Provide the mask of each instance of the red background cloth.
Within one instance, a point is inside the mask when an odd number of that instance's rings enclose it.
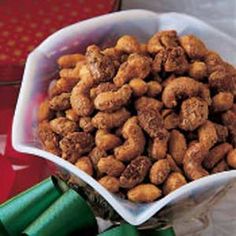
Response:
[[[11,81],[21,80],[25,62],[27,55],[49,35],[61,28],[67,25],[89,18],[111,12],[117,9],[119,3],[115,0],[46,0],[42,1],[32,0],[7,0],[5,1],[0,1],[0,85],[6,81]],[[40,158],[30,155],[22,154],[17,152],[12,148],[11,141],[11,131],[12,119],[20,85],[15,86],[0,86],[0,203],[35,184],[48,176],[52,171],[46,161]]]

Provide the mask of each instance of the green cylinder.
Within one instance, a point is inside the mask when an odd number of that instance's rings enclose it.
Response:
[[[87,235],[93,235],[97,232],[97,225],[96,220],[92,211],[85,201],[73,190],[71,189],[66,192],[59,198],[29,226],[24,230],[23,235],[34,236],[49,236],[54,235],[61,236],[72,235],[78,233],[75,235],[86,235],[85,233],[81,233],[87,231],[85,230],[89,230],[89,234],[87,232]]]
[[[0,235],[6,235],[3,233],[4,229],[10,236],[18,235],[31,223],[57,199],[61,196],[62,192],[57,186],[54,178],[49,178],[44,181],[22,193],[11,199],[5,203],[0,206],[0,219],[1,225],[0,230]]]
[[[148,236],[146,235],[151,236],[175,236],[175,234],[174,230],[172,226],[166,226],[164,227],[155,229],[145,230],[140,231],[140,235],[143,236]]]
[[[116,227],[113,228],[104,232],[99,234],[98,236],[127,236],[125,235],[130,236],[139,236],[139,232],[138,231],[134,226],[127,224],[121,224],[120,226]]]

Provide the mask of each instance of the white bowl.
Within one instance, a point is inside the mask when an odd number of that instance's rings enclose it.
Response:
[[[49,37],[34,50],[29,56],[26,63],[23,79],[13,122],[13,133],[12,138],[13,146],[17,151],[32,154],[47,159],[54,163],[57,167],[62,168],[87,183],[103,196],[116,211],[129,223],[135,225],[141,224],[147,220],[164,207],[171,204],[178,204],[184,199],[193,198],[198,200],[196,205],[216,192],[236,177],[236,171],[230,171],[217,174],[192,182],[173,192],[167,196],[152,203],[146,204],[134,204],[126,200],[123,200],[115,195],[110,193],[94,179],[83,172],[70,163],[40,148],[34,138],[35,128],[37,124],[36,117],[39,101],[37,94],[46,93],[49,84],[57,68],[56,59],[61,55],[78,51],[83,52],[86,47],[91,43],[95,43],[99,45],[110,45],[120,36],[124,34],[132,34],[136,36],[142,41],[147,40],[151,35],[160,30],[167,29],[173,29],[177,30],[179,34],[195,34],[204,40],[209,48],[217,51],[226,59],[236,65],[236,58],[232,52],[236,49],[236,44],[233,39],[221,32],[198,20],[189,16],[175,13],[159,14],[143,10],[129,10],[98,17],[74,24],[60,30]]]

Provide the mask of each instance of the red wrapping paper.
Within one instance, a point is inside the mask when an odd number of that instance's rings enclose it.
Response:
[[[104,14],[117,10],[119,3],[115,0],[71,0],[67,1],[59,0],[47,0],[43,1],[25,0],[8,0],[0,2],[0,139],[0,203],[39,182],[51,174],[52,170],[45,160],[37,157],[16,152],[13,148],[11,142],[11,130],[12,120],[21,80],[27,55],[47,37],[51,34],[59,29],[68,25],[85,19]],[[6,81],[17,84],[13,86],[2,86]],[[3,140],[6,135],[6,144]]]

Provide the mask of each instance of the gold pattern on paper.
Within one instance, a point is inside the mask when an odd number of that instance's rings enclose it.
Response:
[[[69,14],[71,14],[71,16],[77,16],[77,12],[75,11],[73,11]]]
[[[13,18],[9,21],[11,21],[11,23],[18,23],[18,19],[17,18]]]
[[[9,40],[7,43],[8,46],[13,46],[17,43],[13,40]]]
[[[48,24],[52,21],[49,19],[45,19],[42,21],[46,24]]]
[[[59,20],[63,20],[65,18],[61,15],[58,15],[57,18]]]
[[[50,28],[49,32],[52,33],[56,31],[57,29],[53,27],[54,28]]]
[[[31,23],[29,26],[32,28],[36,28],[37,26],[37,24],[35,23]]]
[[[58,12],[59,8],[60,7],[54,6],[52,9],[53,11]]]
[[[16,32],[22,32],[23,31],[23,27],[17,27],[16,30]]]
[[[24,36],[20,39],[24,42],[28,42],[29,41],[29,37],[28,36]]]
[[[84,12],[88,13],[92,11],[91,10],[89,7],[84,7]]]
[[[100,9],[104,9],[104,5],[101,3],[100,3],[96,6]]]
[[[25,14],[25,18],[28,19],[32,18],[31,17],[31,15],[29,14]]]
[[[27,48],[28,51],[32,51],[34,48],[34,46],[33,45],[29,45]]]
[[[11,34],[7,31],[3,31],[2,34],[2,36],[9,36]]]
[[[6,60],[7,59],[7,55],[5,54],[0,54],[0,60]]]
[[[40,38],[41,36],[42,38],[43,34],[42,32],[37,32],[35,35],[35,36]]]
[[[68,2],[63,5],[66,7],[71,7],[71,4]]]
[[[44,11],[43,10],[39,10],[38,13],[40,15],[44,15]]]
[[[25,59],[21,59],[20,58],[19,63],[23,65],[25,63]]]
[[[16,50],[12,53],[16,56],[20,56],[22,53],[22,51],[18,49]]]

